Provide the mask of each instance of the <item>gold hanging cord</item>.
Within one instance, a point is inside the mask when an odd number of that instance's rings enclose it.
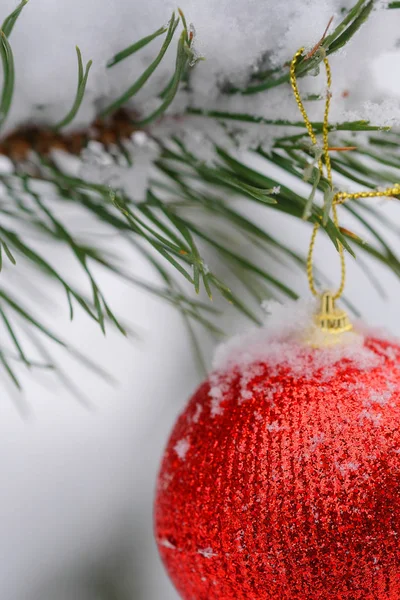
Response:
[[[331,95],[331,69],[327,58],[322,59],[325,65],[327,80],[327,88],[323,123],[322,130],[323,143],[322,154],[318,160],[318,166],[321,176],[324,176],[324,164],[325,162],[326,177],[333,190],[333,184],[328,140],[329,124],[329,114]],[[332,203],[332,218],[337,228],[339,228],[337,206],[343,203],[348,199],[353,199],[379,197],[386,197],[400,194],[400,184],[395,185],[382,191],[358,192],[354,193],[340,192],[335,193]],[[290,80],[294,96],[305,123],[309,135],[314,146],[317,147],[317,139],[301,98],[298,87],[296,75],[296,66],[299,59],[302,55],[304,51],[304,46],[297,51],[292,60],[290,68]],[[317,234],[321,225],[318,220],[314,225],[309,248],[307,260],[307,273],[310,290],[314,296],[324,299],[325,294],[318,292],[315,284],[313,266],[313,255]],[[339,254],[341,269],[341,275],[340,284],[336,292],[330,294],[333,302],[341,296],[345,288],[346,276],[346,265],[343,246],[338,239]]]

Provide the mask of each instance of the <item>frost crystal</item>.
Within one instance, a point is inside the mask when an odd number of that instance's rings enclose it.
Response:
[[[174,449],[174,450],[178,456],[182,461],[184,460],[188,451],[190,447],[190,443],[188,439],[186,438],[185,438],[180,440],[175,444]]]
[[[279,431],[281,428],[281,427],[278,422],[279,421],[275,421],[270,424],[267,425],[266,428],[269,432]]]
[[[202,408],[201,404],[197,403],[196,406],[196,410],[192,420],[193,420],[193,423],[198,423],[199,420],[203,409]]]
[[[345,463],[336,463],[336,468],[340,471],[341,475],[345,476],[347,473],[357,471],[361,465],[357,462],[350,462],[352,461]]]
[[[200,554],[206,558],[209,559],[218,555],[213,552],[212,548],[208,547],[208,548],[198,550],[198,554]]]
[[[159,541],[159,544],[164,547],[169,549],[176,550],[176,546],[173,544],[167,539],[163,539]]]

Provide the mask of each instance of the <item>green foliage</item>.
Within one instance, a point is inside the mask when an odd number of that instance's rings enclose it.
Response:
[[[92,65],[91,59],[87,64],[84,71],[81,53],[80,49],[76,47],[77,56],[78,60],[78,82],[76,96],[73,104],[70,110],[64,118],[53,127],[57,130],[59,130],[68,125],[72,122],[78,112],[80,106],[83,100],[84,95],[86,87],[88,77],[90,69]]]
[[[118,98],[104,109],[99,115],[103,117],[109,115],[128,102],[132,97],[138,93],[160,64],[173,38],[175,32],[179,23],[179,18],[176,18],[173,12],[169,25],[166,37],[157,56],[151,64],[131,87]]]
[[[325,55],[329,55],[335,52],[344,46],[352,37],[367,19],[373,7],[373,0],[359,0],[347,13],[341,22],[330,35],[327,35],[321,44],[321,51],[315,53],[312,58],[308,60],[300,59],[297,64],[296,71],[296,76],[301,77],[314,70],[318,67]],[[226,91],[230,93],[251,94],[259,93],[288,82],[290,78],[287,65],[283,65],[279,68],[271,71],[260,77],[259,83],[240,89],[233,86],[229,86]]]
[[[14,90],[14,83],[15,77],[14,66],[14,62],[12,50],[8,40],[4,32],[0,32],[0,52],[3,66],[4,80],[0,103],[0,128],[3,124],[7,117],[11,107]]]
[[[28,0],[23,0],[17,7],[3,22],[0,32],[0,49],[3,71],[3,85],[0,102],[0,127],[2,126],[7,117],[11,107],[14,89],[15,72],[14,71],[14,62],[12,50],[8,39],[21,12]]]
[[[298,121],[292,121],[281,119],[267,119],[260,116],[222,111],[201,109],[190,107],[187,111],[188,114],[217,119],[223,121],[228,120],[264,125],[289,127],[304,128],[304,122],[300,120]],[[390,127],[383,127],[374,125],[364,120],[345,122],[336,124],[330,126],[330,130],[349,131],[380,131],[384,130],[389,131]],[[316,133],[322,132],[322,122],[311,122]]]
[[[16,8],[4,21],[1,27],[1,30],[8,39],[16,22],[20,14],[24,7],[28,2],[28,0],[22,0]]]
[[[161,35],[167,31],[167,27],[161,27],[152,34],[149,35],[134,43],[127,48],[121,51],[114,56],[107,64],[107,69],[117,64],[128,57],[147,45],[157,37]]]
[[[108,327],[117,327],[123,334],[131,333],[112,311],[96,279],[96,267],[101,267],[176,307],[181,313],[197,352],[195,324],[206,328],[212,336],[224,335],[217,324],[218,310],[208,301],[219,294],[254,322],[258,324],[258,306],[264,297],[297,298],[297,290],[286,284],[273,265],[289,263],[293,269],[305,270],[305,258],[288,243],[243,212],[243,202],[257,203],[264,211],[278,211],[311,224],[318,221],[336,249],[342,243],[349,254],[370,256],[390,269],[400,278],[400,259],[384,238],[377,224],[394,229],[368,202],[360,201],[343,206],[359,224],[360,234],[338,229],[328,215],[331,200],[328,183],[313,167],[316,157],[309,145],[303,121],[271,120],[255,115],[191,108],[188,113],[220,122],[233,121],[285,128],[268,151],[261,147],[251,150],[266,167],[258,170],[232,156],[225,148],[215,147],[214,161],[206,163],[195,156],[179,139],[155,140],[161,153],[154,165],[155,172],[144,198],[133,198],[124,191],[65,174],[52,157],[36,156],[34,174],[17,169],[14,174],[0,176],[0,182],[8,192],[0,206],[0,271],[4,262],[14,265],[26,264],[40,272],[64,291],[71,319],[77,309],[83,310],[105,333]],[[338,146],[357,145],[357,150],[332,156],[332,171],[372,190],[399,178],[399,134],[382,132],[380,128],[366,121],[354,121],[335,125],[331,140]],[[23,301],[5,287],[7,272],[4,268],[0,288],[0,318],[10,346],[0,345],[0,361],[9,377],[20,386],[15,366],[57,368],[66,385],[73,386],[51,358],[39,336],[64,347],[81,361],[83,357],[43,323]],[[145,127],[161,117],[173,101],[180,86],[190,78],[190,68],[195,62],[192,40],[184,15],[171,15],[169,23],[117,53],[107,64],[107,69],[135,57],[135,53],[164,35],[161,47],[152,62],[124,93],[103,109],[99,116],[107,117],[131,101],[153,75],[172,43],[178,26],[182,27],[177,43],[175,67],[167,85],[158,94],[158,108],[137,120],[136,127]],[[60,215],[65,205],[78,207],[82,214],[128,242],[133,251],[143,255],[160,278],[160,285],[150,284],[120,265],[104,248],[89,244],[68,227]],[[373,3],[360,0],[348,12],[335,30],[322,41],[321,48],[309,61],[299,60],[297,70],[299,78],[318,66],[325,53],[330,54],[342,48],[369,16]],[[0,125],[4,122],[11,106],[14,87],[14,68],[9,36],[25,4],[24,0],[3,23],[0,44],[4,76],[0,105]],[[88,293],[83,293],[52,263],[46,254],[35,249],[30,241],[32,232],[67,248],[86,280]],[[288,65],[253,76],[250,86],[240,90],[228,85],[224,91],[246,95],[263,92],[289,81]],[[84,67],[78,47],[78,86],[72,109],[54,128],[59,129],[73,122],[84,97],[91,61]],[[238,289],[247,288],[248,298],[230,288],[221,277],[214,263],[224,263]],[[41,360],[32,360],[25,345],[26,334],[37,349]],[[261,259],[252,259],[241,250],[242,242],[255,248]],[[120,143],[119,150],[129,165],[133,162],[128,149]],[[217,259],[209,268],[203,256],[207,251]],[[319,206],[315,201],[318,191],[325,197],[324,207]],[[379,282],[366,271],[377,290],[382,293]],[[270,177],[271,164],[281,177]],[[304,179],[309,188],[301,195],[295,190],[304,188]],[[205,298],[191,296],[189,286]],[[321,133],[322,123],[312,124],[317,133]],[[296,128],[296,133],[287,135],[287,127]],[[366,232],[373,242],[362,239]],[[356,137],[363,131],[362,142]],[[366,269],[361,257],[360,267]],[[87,361],[89,368],[97,367]]]

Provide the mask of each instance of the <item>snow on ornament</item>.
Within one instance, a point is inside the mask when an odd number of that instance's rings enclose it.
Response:
[[[316,159],[321,176],[326,176],[330,191],[325,196],[325,211],[315,219],[306,266],[311,292],[319,298],[320,308],[299,303],[297,310],[275,307],[266,327],[247,335],[236,337],[218,350],[211,376],[199,387],[175,425],[162,462],[155,505],[155,526],[160,555],[183,600],[400,600],[400,344],[383,336],[353,328],[345,312],[335,306],[345,287],[344,237],[337,240],[341,269],[341,281],[337,292],[318,292],[313,275],[313,251],[322,219],[332,214],[333,225],[339,230],[337,206],[346,200],[400,194],[399,184],[382,191],[348,193],[334,191],[328,144],[330,94],[328,88],[322,131],[323,147]],[[297,61],[308,59],[300,48],[291,62],[290,79],[294,95],[315,149],[319,145],[301,99],[296,78]],[[313,191],[304,212],[310,218],[313,208]],[[329,62],[324,58],[329,89],[331,77]]]
[[[156,536],[162,558],[172,580],[183,600],[249,600],[308,599],[379,600],[400,598],[400,345],[377,334],[348,332],[340,334],[342,342],[315,348],[305,337],[304,319],[308,309],[300,304],[298,312],[291,307],[278,307],[261,330],[233,339],[217,351],[214,371],[193,396],[174,428],[165,453],[159,477],[155,511]]]

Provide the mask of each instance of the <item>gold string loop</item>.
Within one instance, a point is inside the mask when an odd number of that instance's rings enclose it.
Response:
[[[329,131],[329,115],[331,96],[331,71],[328,59],[324,57],[323,61],[325,66],[327,81],[327,88],[322,129],[323,146],[318,159],[318,167],[321,177],[326,171],[326,177],[332,190],[333,186],[328,137]],[[400,195],[400,184],[396,184],[382,191],[367,191],[351,193],[343,192],[336,192],[333,197],[332,204],[332,220],[339,230],[339,224],[337,206],[349,199],[396,196]],[[317,148],[318,142],[312,124],[309,119],[299,92],[296,75],[296,65],[305,50],[302,46],[295,54],[291,62],[290,71],[290,80],[294,96],[313,145]],[[321,225],[320,221],[316,221],[312,232],[307,259],[307,274],[310,290],[314,296],[323,298],[324,294],[318,291],[315,284],[313,264],[313,257],[317,235]],[[337,291],[331,294],[334,302],[343,294],[346,280],[346,265],[343,245],[338,241],[338,247],[341,270],[341,279]]]
[[[323,60],[326,72],[327,82],[327,86],[323,124],[322,129],[323,145],[321,157],[318,160],[318,168],[322,177],[324,174],[324,164],[325,162],[326,177],[332,189],[333,187],[328,135],[329,129],[329,115],[331,95],[330,89],[332,79],[330,65],[326,56]],[[299,92],[295,70],[297,62],[304,51],[304,46],[297,51],[292,60],[290,68],[290,80],[296,102],[303,117],[305,124],[313,145],[317,146],[318,142],[312,125],[309,119]],[[320,226],[320,222],[316,221],[314,225],[308,252],[307,263],[307,274],[309,286],[313,295],[319,297],[323,296],[318,291],[315,285],[313,269],[313,255],[317,236]],[[339,242],[339,253],[341,269],[341,278],[339,288],[333,295],[335,301],[342,295],[345,286],[346,274],[346,268],[343,245]],[[332,204],[332,214],[335,225],[339,228],[335,194]]]

